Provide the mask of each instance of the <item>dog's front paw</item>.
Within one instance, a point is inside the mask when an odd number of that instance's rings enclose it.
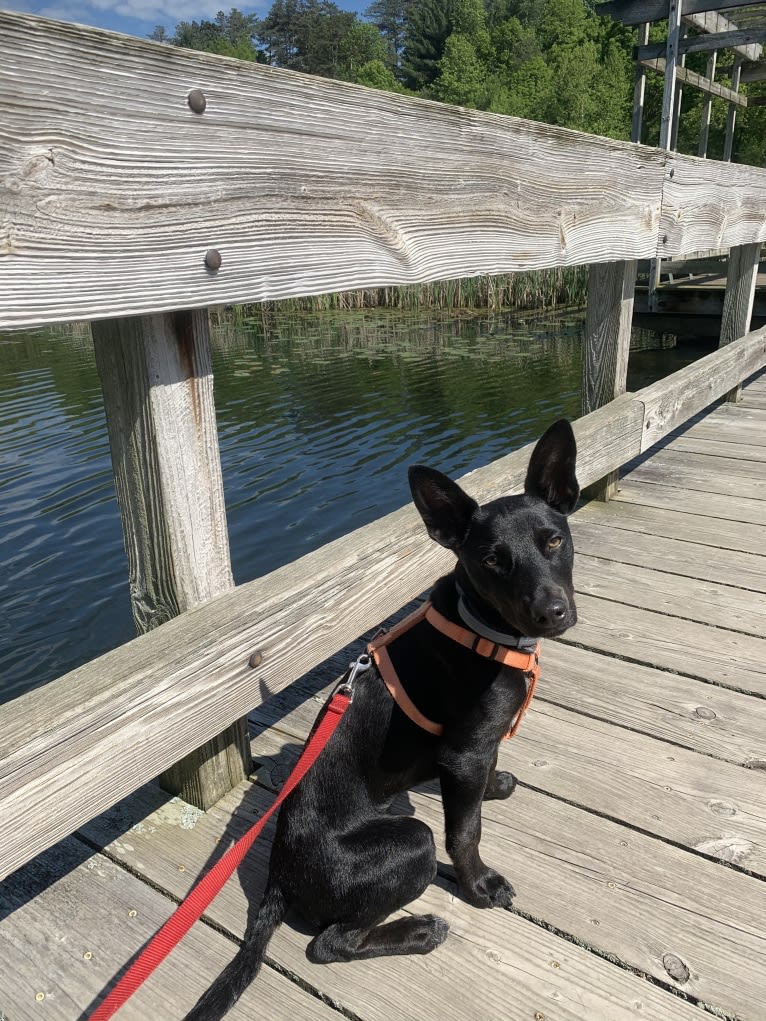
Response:
[[[500,799],[505,799],[509,797],[515,789],[517,781],[514,775],[507,771],[493,771],[487,784],[483,798],[483,800]]]
[[[490,908],[495,906],[507,908],[511,906],[515,891],[510,882],[493,869],[488,868],[477,879],[469,884],[461,882],[461,892],[465,899],[475,907],[484,908]]]

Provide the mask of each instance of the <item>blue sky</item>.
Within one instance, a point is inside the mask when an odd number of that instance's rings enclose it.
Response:
[[[139,36],[147,36],[156,25],[164,25],[170,34],[179,21],[212,18],[219,9],[227,11],[234,5],[246,13],[253,13],[263,16],[271,6],[272,0],[257,0],[253,3],[240,5],[232,0],[117,0],[38,0],[0,0],[0,9],[23,11],[55,19],[100,27]],[[352,0],[334,0],[341,9],[363,13],[369,3]]]

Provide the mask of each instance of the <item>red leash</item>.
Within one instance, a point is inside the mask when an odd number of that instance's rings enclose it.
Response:
[[[193,889],[155,936],[151,940],[103,1001],[90,1016],[89,1021],[107,1021],[130,997],[159,965],[199,918],[239,865],[271,816],[307,773],[331,737],[351,701],[351,686],[356,672],[353,667],[349,679],[336,691],[315,729],[310,735],[297,763],[274,802],[261,818],[219,859]]]

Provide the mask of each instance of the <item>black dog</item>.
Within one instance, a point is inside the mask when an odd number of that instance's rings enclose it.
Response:
[[[387,814],[395,794],[429,779],[440,778],[447,844],[462,896],[475,907],[510,906],[514,892],[508,880],[482,862],[479,852],[482,799],[509,797],[516,782],[510,773],[496,771],[498,745],[525,699],[526,683],[523,672],[476,654],[422,620],[388,647],[390,657],[416,710],[442,727],[440,737],[428,732],[404,714],[374,670],[363,676],[340,726],[313,768],[283,805],[276,829],[265,895],[238,954],[191,1011],[185,1021],[218,1021],[258,973],[269,940],[291,906],[319,931],[307,947],[308,958],[315,962],[347,961],[383,955],[429,953],[447,938],[448,923],[434,915],[411,916],[385,923],[385,918],[418,897],[435,877],[438,866],[430,827],[415,818]],[[536,445],[530,460],[523,495],[495,500],[481,507],[446,475],[421,465],[409,469],[413,499],[432,538],[457,554],[455,570],[437,582],[430,601],[443,617],[507,647],[523,636],[558,636],[576,621],[572,580],[573,546],[566,518],[580,494],[575,474],[576,445],[570,424],[563,420],[552,425]]]

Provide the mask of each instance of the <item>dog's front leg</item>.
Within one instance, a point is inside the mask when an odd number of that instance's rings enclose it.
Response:
[[[481,833],[481,807],[488,781],[487,759],[469,758],[464,752],[459,755],[443,754],[439,765],[442,796],[445,819],[446,848],[454,864],[461,893],[468,902],[477,907],[510,906],[514,893],[512,885],[501,875],[482,861],[479,852]]]
[[[491,765],[485,790],[482,800],[501,799],[506,799],[514,792],[517,782],[515,776],[508,771],[496,771],[498,754],[496,749]]]

